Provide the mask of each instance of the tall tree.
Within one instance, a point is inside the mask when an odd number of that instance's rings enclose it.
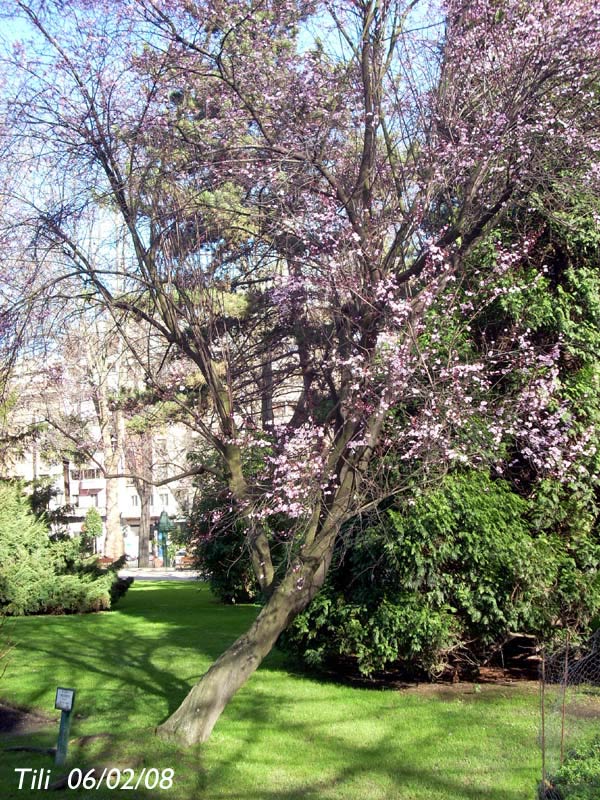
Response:
[[[20,418],[24,431],[32,419],[46,428],[41,444],[56,462],[62,459],[66,502],[70,502],[69,463],[94,463],[106,478],[105,554],[115,560],[124,553],[124,545],[120,517],[118,475],[123,472],[125,419],[116,399],[125,381],[126,366],[123,355],[123,343],[109,320],[82,310],[75,320],[63,320],[63,329],[53,331],[43,356],[34,356],[25,349],[26,370],[20,369],[14,377],[19,399],[14,416]]]
[[[119,505],[118,473],[123,470],[125,428],[125,422],[121,409],[115,404],[113,399],[122,381],[121,374],[123,370],[122,357],[122,341],[110,331],[93,330],[94,336],[89,329],[80,333],[80,341],[84,340],[85,357],[83,361],[88,394],[92,401],[100,434],[99,449],[102,453],[106,478],[106,531],[104,549],[104,555],[117,561],[124,553],[124,543]]]
[[[133,474],[133,482],[140,501],[139,537],[138,544],[138,567],[150,567],[150,561],[151,511],[152,491],[153,453],[151,432],[145,429],[126,432],[125,455],[127,467]]]
[[[217,458],[197,464],[223,484],[221,524],[229,515],[245,525],[247,545],[266,602],[252,626],[220,657],[159,731],[187,742],[205,741],[229,699],[255,670],[292,618],[310,602],[324,581],[343,522],[402,488],[406,474],[432,480],[451,463],[500,459],[507,435],[516,441],[541,471],[564,475],[568,472],[569,410],[552,406],[559,349],[535,348],[526,330],[482,336],[470,330],[470,318],[503,292],[519,292],[513,268],[525,259],[540,230],[516,227],[514,242],[493,244],[493,257],[480,264],[477,246],[494,225],[533,201],[551,205],[561,192],[598,185],[598,99],[600,11],[590,0],[548,3],[543,0],[449,0],[427,16],[418,0],[230,0],[139,0],[106,9],[104,2],[16,3],[34,33],[31,43],[16,45],[10,59],[11,90],[5,89],[13,161],[35,165],[20,219],[32,231],[29,255],[38,269],[26,296],[49,297],[68,291],[150,326],[174,354],[170,371],[153,371],[154,389],[174,399],[191,392],[184,379],[190,363],[200,376],[187,418]],[[95,238],[110,236],[109,213],[121,215],[128,242],[117,270],[109,241],[91,258],[77,221],[93,204],[99,210]],[[276,571],[271,553],[274,542],[288,554]],[[406,470],[387,470],[393,450]]]

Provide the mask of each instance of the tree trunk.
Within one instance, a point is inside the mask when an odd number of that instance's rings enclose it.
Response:
[[[104,551],[104,555],[114,560],[116,560],[124,554],[124,539],[121,524],[119,505],[118,478],[110,478],[106,480],[106,530]]]
[[[106,470],[109,475],[116,475],[121,469],[121,458],[124,436],[124,418],[120,411],[110,412],[106,407],[106,398],[102,397],[103,405],[98,406],[102,412],[98,414],[99,419],[103,420],[102,433],[104,452],[104,461]],[[119,559],[125,552],[124,541],[119,504],[119,478],[106,478],[106,530],[104,555],[115,560]]]
[[[148,484],[141,481],[137,481],[136,486],[140,499],[139,543],[138,550],[138,567],[149,568],[150,519],[150,505],[152,494],[152,487]]]
[[[273,399],[273,378],[272,361],[268,356],[262,368],[261,383],[261,413],[263,430],[267,430],[274,422]]]
[[[132,479],[140,500],[139,540],[138,545],[138,567],[149,568],[150,532],[150,508],[153,491],[152,483],[153,463],[153,439],[151,429],[147,428],[142,431],[133,432],[127,431],[124,441],[124,450],[127,467],[137,475]]]
[[[249,630],[235,641],[217,660],[188,694],[180,706],[157,730],[158,735],[189,745],[206,741],[227,704],[253,673],[273,647],[280,635],[297,615],[305,609],[323,585],[331,562],[335,542],[356,488],[356,476],[354,467],[346,463],[326,524],[320,527],[319,536],[306,535],[305,547],[301,548],[300,557],[289,565],[287,574],[274,590]],[[316,508],[314,523],[316,529],[319,524],[319,514]]]
[[[253,673],[273,647],[279,636],[298,613],[306,607],[319,588],[316,584],[308,591],[303,578],[288,575],[272,595],[248,631],[236,640],[217,660],[199,682],[192,689],[179,707],[156,731],[161,737],[175,739],[187,745],[204,742],[208,739],[214,726],[228,702]]]
[[[64,505],[68,507],[71,503],[70,473],[70,463],[68,458],[62,458],[63,474],[64,496]]]

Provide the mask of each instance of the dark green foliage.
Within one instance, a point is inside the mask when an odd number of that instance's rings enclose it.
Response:
[[[0,489],[0,612],[10,615],[50,613],[78,613],[108,609],[115,594],[113,586],[117,580],[116,571],[100,570],[95,563],[81,559],[79,537],[51,539],[43,522],[35,517],[19,485],[10,483],[1,483]]]
[[[312,665],[326,666],[350,664],[366,675],[390,667],[411,675],[440,673],[450,661],[464,661],[475,666],[503,642],[510,632],[534,633],[546,638],[554,635],[558,621],[584,631],[600,608],[600,548],[592,536],[579,529],[571,538],[533,529],[530,520],[532,503],[520,498],[505,481],[493,481],[480,472],[450,474],[438,488],[421,494],[412,505],[391,510],[370,525],[350,533],[345,556],[340,552],[323,590],[307,610],[297,618],[283,638],[283,646]]]
[[[115,605],[122,596],[124,596],[133,583],[134,578],[130,576],[126,577],[119,577],[113,574],[113,579],[110,588],[110,603],[111,607]]]
[[[224,603],[242,603],[253,602],[258,597],[258,589],[247,553],[245,549],[245,538],[236,526],[233,531],[228,531],[226,535],[218,535],[207,537],[199,542],[194,552],[198,568],[207,574],[212,591]]]
[[[545,629],[539,632],[548,640],[558,627],[576,632],[587,632],[598,612],[600,600],[599,545],[600,521],[597,504],[592,487],[574,482],[566,486],[550,481],[540,483],[529,503],[530,510],[528,517],[532,529],[545,549],[545,562],[555,576],[546,599]]]
[[[195,566],[207,575],[213,593],[224,603],[241,603],[252,602],[258,597],[258,589],[246,547],[244,521],[237,521],[215,525],[212,514],[221,507],[217,498],[206,494],[203,499],[194,504],[188,527],[188,535],[191,539],[187,549],[195,559]]]
[[[587,745],[567,754],[564,762],[557,772],[549,781],[549,786],[540,787],[538,795],[539,800],[589,800],[597,800],[600,796],[600,737],[597,737]]]
[[[41,521],[46,527],[50,526],[53,531],[53,536],[58,538],[67,535],[65,524],[69,515],[73,512],[73,507],[69,505],[51,509],[51,501],[56,500],[58,492],[51,478],[37,478],[28,485],[28,491],[27,500],[35,517]]]

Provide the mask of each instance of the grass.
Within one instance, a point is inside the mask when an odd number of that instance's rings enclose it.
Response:
[[[83,616],[22,618],[10,620],[9,635],[17,643],[0,686],[0,697],[12,703],[33,707],[52,716],[56,686],[76,687],[77,697],[71,736],[79,740],[70,747],[68,768],[115,764],[121,767],[175,769],[174,786],[167,791],[129,791],[125,798],[184,800],[481,800],[532,800],[539,769],[537,695],[533,686],[488,686],[459,692],[452,686],[433,691],[360,689],[324,682],[286,670],[282,656],[276,651],[230,703],[207,744],[182,751],[155,738],[153,728],[178,706],[189,686],[203,673],[213,659],[246,627],[257,611],[253,606],[222,607],[215,602],[204,585],[185,582],[137,582],[113,612]],[[24,800],[41,796],[40,791],[17,790],[17,767],[52,768],[52,781],[62,772],[45,755],[5,752],[0,760],[0,797]],[[0,747],[25,743],[45,747],[56,744],[57,722],[44,731],[24,737],[2,737]],[[121,794],[103,788],[94,792],[58,790],[50,797],[113,799]],[[82,740],[94,734],[111,734],[105,737]]]

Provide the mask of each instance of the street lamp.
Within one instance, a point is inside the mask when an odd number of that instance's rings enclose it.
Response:
[[[162,556],[163,566],[169,567],[168,558],[167,541],[169,532],[173,527],[167,512],[163,510],[161,513],[158,524],[158,536],[159,548],[162,552]]]

